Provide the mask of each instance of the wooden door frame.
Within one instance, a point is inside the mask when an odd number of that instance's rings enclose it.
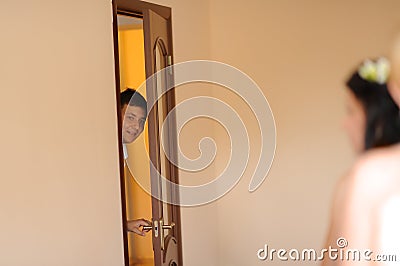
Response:
[[[118,38],[118,31],[117,14],[123,14],[141,18],[142,18],[145,10],[153,10],[169,22],[167,23],[172,26],[168,28],[168,36],[171,36],[168,40],[171,53],[172,65],[173,63],[172,20],[172,15],[171,8],[151,3],[135,0],[112,0],[113,18],[113,37],[114,51],[115,73],[116,95],[117,110],[118,132],[119,159],[120,171],[120,185],[121,193],[122,221],[125,265],[129,266],[128,238],[127,229],[126,197],[125,188],[124,166],[122,142],[122,128],[123,116],[121,112],[120,91],[120,76],[119,61]],[[176,102],[175,97],[175,87],[166,94],[166,106],[167,112],[171,111],[175,106]],[[169,168],[170,170],[171,181],[177,184],[179,184],[178,172],[179,170],[177,166],[171,164]],[[174,227],[174,234],[182,247],[182,237],[180,228]],[[175,208],[174,218],[177,222],[177,224],[181,225],[181,221],[180,208]],[[179,260],[181,266],[183,262],[182,248],[179,250]],[[171,139],[169,143],[176,147],[178,146],[175,139],[171,144]],[[172,117],[171,122],[176,126],[176,121],[175,117]],[[144,31],[149,30],[148,28],[144,27]],[[146,69],[149,74],[151,70]]]

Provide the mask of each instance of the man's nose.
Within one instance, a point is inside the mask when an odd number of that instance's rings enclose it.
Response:
[[[132,126],[134,129],[138,130],[139,128],[139,122],[137,121],[133,121]]]

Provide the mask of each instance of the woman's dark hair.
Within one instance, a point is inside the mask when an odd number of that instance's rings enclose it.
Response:
[[[147,102],[143,96],[137,91],[129,88],[124,91],[120,93],[121,108],[126,105],[141,107],[144,111],[147,117]]]
[[[388,91],[387,84],[381,84],[363,79],[356,71],[347,82],[347,86],[361,103],[364,108],[366,116],[365,149],[366,150],[373,148],[387,146],[400,142],[400,119],[399,108],[393,100]]]

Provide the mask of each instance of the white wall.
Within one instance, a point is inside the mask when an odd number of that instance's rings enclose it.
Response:
[[[0,208],[1,212],[0,265],[15,266],[27,265],[54,266],[123,265],[122,227],[119,184],[115,95],[111,10],[111,1],[88,0],[84,1],[6,1],[0,3],[0,30],[2,37],[0,48],[0,89],[0,119],[2,126],[0,142],[1,165],[0,170]]]

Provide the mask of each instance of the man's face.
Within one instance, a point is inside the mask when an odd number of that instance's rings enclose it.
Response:
[[[146,115],[144,110],[140,107],[136,106],[124,105],[122,109],[123,120],[122,133],[122,140],[124,144],[127,144],[133,142],[143,131],[146,118]]]

